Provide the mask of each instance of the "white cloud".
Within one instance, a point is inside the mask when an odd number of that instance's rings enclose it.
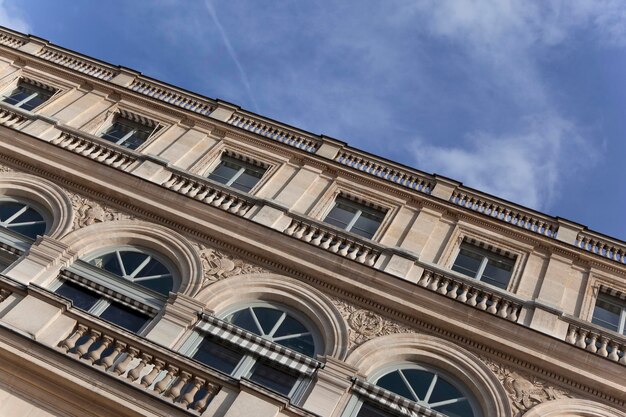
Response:
[[[0,0],[0,25],[7,27],[11,29],[25,33],[31,33],[31,26],[20,16],[16,8],[6,4],[4,0]]]
[[[626,11],[615,1],[548,1],[542,2],[487,0],[439,0],[423,3],[411,11],[425,19],[430,34],[461,45],[474,65],[475,76],[487,81],[488,87],[504,91],[519,106],[523,123],[502,133],[479,130],[467,134],[461,146],[440,146],[418,139],[412,148],[420,168],[430,170],[462,181],[469,186],[539,209],[549,208],[558,195],[560,182],[567,179],[567,175],[596,160],[602,148],[579,126],[565,117],[551,98],[553,93],[541,77],[538,61],[553,50],[566,47],[565,42],[579,30],[592,30],[597,41],[608,48],[626,45]]]

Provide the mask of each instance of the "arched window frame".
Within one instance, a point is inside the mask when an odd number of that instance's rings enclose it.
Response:
[[[76,260],[72,265],[64,270],[49,286],[50,291],[56,291],[67,281],[73,282],[100,296],[100,299],[87,311],[91,314],[98,316],[113,303],[121,304],[139,311],[150,317],[136,333],[141,335],[146,333],[148,329],[152,327],[154,319],[163,308],[167,301],[166,296],[108,271],[93,265],[89,261],[100,256],[116,251],[132,251],[146,254],[151,256],[166,266],[173,278],[173,287],[171,291],[175,291],[180,284],[180,279],[176,268],[169,260],[155,252],[145,248],[131,245],[120,245],[112,247],[108,247],[92,252],[80,259]]]
[[[5,227],[0,227],[0,241],[21,250],[25,250],[29,248],[34,241],[34,239]],[[50,213],[41,205],[29,199],[20,197],[17,198],[10,195],[2,195],[0,198],[0,205],[4,202],[14,202],[23,204],[35,210],[42,217],[46,224],[44,235],[50,231],[50,227],[52,220]]]
[[[252,307],[267,307],[283,311],[300,322],[305,327],[309,330],[313,338],[315,349],[315,355],[321,352],[323,344],[321,334],[314,324],[307,317],[286,305],[279,303],[264,301],[256,301],[233,305],[222,312],[216,317],[223,322],[228,322],[228,318],[233,314],[244,309]],[[263,364],[281,372],[293,375],[297,372],[287,370],[279,365],[281,357],[269,362],[254,352],[246,349],[241,349],[242,357],[229,376],[239,379],[251,379],[257,367]],[[191,334],[181,346],[179,351],[187,356],[194,357],[203,341],[208,338],[214,343],[228,349],[237,349],[237,346],[229,346],[228,342],[207,334],[198,325]],[[298,373],[296,380],[287,394],[281,394],[290,398],[293,403],[298,404],[303,400],[311,380],[311,375],[304,373]],[[243,332],[253,334],[275,345],[279,344],[250,331],[240,328]],[[281,345],[279,349],[294,351]],[[307,356],[298,352],[299,356]],[[311,362],[317,362],[313,358]]]
[[[366,381],[370,384],[375,385],[382,390],[390,392],[401,397],[402,395],[378,386],[378,381],[382,378],[396,371],[408,370],[413,369],[426,371],[437,375],[460,391],[467,399],[473,412],[473,417],[484,417],[480,405],[470,390],[458,381],[456,377],[448,372],[428,364],[412,362],[395,362],[387,365],[379,369],[371,375]],[[379,405],[374,401],[367,401],[361,396],[357,395],[352,397],[342,417],[356,417],[359,413],[364,403],[368,403],[381,410],[381,412],[386,412],[383,400]],[[412,403],[419,404],[426,409],[442,413],[435,409],[431,409],[428,405],[419,403],[410,398],[406,399]],[[386,411],[392,416],[391,411]]]

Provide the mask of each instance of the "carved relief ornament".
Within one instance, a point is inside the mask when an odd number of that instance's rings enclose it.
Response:
[[[373,338],[386,335],[400,333],[415,333],[415,330],[394,321],[385,318],[371,311],[359,307],[344,300],[337,298],[331,298],[332,302],[349,325],[349,333],[350,349],[354,348]]]
[[[121,212],[108,206],[95,201],[91,199],[75,193],[67,192],[67,193],[70,198],[75,214],[73,228],[74,230],[91,225],[92,224],[110,221],[135,219],[135,216],[130,214]]]
[[[230,277],[240,275],[256,273],[267,273],[271,272],[263,267],[249,263],[243,260],[218,250],[196,242],[194,245],[198,251],[202,260],[203,270],[203,281],[200,290],[204,289],[211,284],[220,280]]]
[[[562,398],[574,398],[571,393],[559,387],[556,387],[543,380],[522,372],[512,370],[504,365],[495,362],[487,358],[479,357],[492,371],[502,383],[509,398],[514,413],[514,417],[520,417],[528,410],[537,405],[545,402]]]

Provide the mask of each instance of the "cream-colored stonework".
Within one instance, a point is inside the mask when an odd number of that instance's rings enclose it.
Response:
[[[608,297],[626,310],[626,243],[590,230],[574,222],[540,213],[467,187],[457,181],[396,164],[327,137],[315,135],[237,107],[173,87],[121,66],[110,65],[57,47],[41,39],[2,29],[0,33],[0,93],[7,94],[21,82],[56,90],[50,99],[30,112],[0,100],[0,204],[7,201],[40,214],[46,229],[28,238],[6,218],[0,219],[0,264],[7,266],[0,275],[0,416],[166,416],[257,417],[285,416],[356,417],[365,399],[385,411],[397,405],[393,415],[420,416],[433,414],[424,401],[414,402],[375,388],[383,374],[404,367],[427,369],[463,388],[476,417],[623,416],[626,408],[626,337],[591,322],[599,299]],[[325,222],[339,194],[382,215],[380,225],[371,240]],[[469,245],[486,259],[492,256],[511,266],[509,282],[500,287],[453,270],[462,248]],[[207,178],[225,153],[267,169],[248,193]],[[135,148],[119,145],[100,137],[119,118],[154,129],[147,140]],[[128,265],[105,272],[86,262],[119,249],[136,251]],[[142,267],[157,259],[167,271],[168,287],[152,291],[142,285]],[[279,392],[254,376],[264,366],[296,377],[289,392]],[[243,355],[233,370],[218,371],[191,356],[206,347],[205,355]],[[272,326],[246,321],[239,327],[230,323],[235,312],[274,309],[267,317],[281,317]],[[278,330],[292,319],[305,328],[293,338],[311,337],[291,345]],[[98,300],[90,307],[59,290],[65,284]],[[139,330],[125,330],[133,314],[147,319]],[[118,316],[104,314],[111,306],[127,312]],[[273,375],[268,380],[279,382],[287,377]]]

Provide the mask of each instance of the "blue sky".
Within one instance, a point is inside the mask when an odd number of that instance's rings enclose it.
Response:
[[[36,35],[66,47],[212,97],[230,101],[242,107],[316,133],[326,134],[368,151],[429,172],[434,172],[521,204],[581,223],[597,231],[626,240],[626,3],[622,0],[507,1],[503,0],[276,1],[242,0],[216,1],[207,0],[105,1],[0,0],[0,24]]]

